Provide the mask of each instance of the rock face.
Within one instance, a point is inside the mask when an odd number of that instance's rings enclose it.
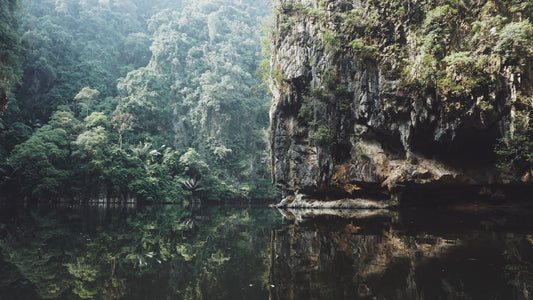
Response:
[[[288,196],[285,202],[290,203],[298,195],[329,200],[350,197],[388,198],[392,194],[415,186],[436,187],[476,187],[522,183],[531,179],[531,166],[529,161],[517,168],[510,167],[504,172],[495,168],[494,146],[500,138],[520,133],[530,137],[530,125],[519,125],[517,114],[529,120],[530,109],[519,103],[527,103],[532,95],[532,62],[518,57],[532,57],[531,38],[525,38],[526,49],[506,43],[505,35],[511,26],[523,26],[526,35],[532,27],[529,21],[520,21],[516,11],[492,1],[479,1],[475,3],[436,5],[414,0],[404,1],[357,1],[282,0],[274,6],[274,24],[272,29],[271,72],[273,98],[270,111],[271,127],[271,167],[273,180]]]

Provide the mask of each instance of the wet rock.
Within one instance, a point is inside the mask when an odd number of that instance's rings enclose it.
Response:
[[[296,222],[300,222],[315,218],[316,217],[322,217],[326,216],[337,217],[347,219],[363,219],[381,217],[390,217],[394,213],[388,209],[350,209],[334,207],[332,208],[324,208],[320,207],[316,208],[282,208],[278,209],[280,213],[285,219]]]
[[[279,208],[298,208],[321,209],[382,209],[390,207],[386,202],[382,201],[378,201],[369,199],[342,199],[326,201],[315,199],[309,198],[302,194],[298,194],[294,196],[289,196],[284,199],[276,206]]]

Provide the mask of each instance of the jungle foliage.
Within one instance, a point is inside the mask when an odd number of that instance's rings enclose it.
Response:
[[[126,199],[171,202],[200,198],[221,201],[235,198],[248,199],[269,198],[276,194],[269,183],[264,156],[264,133],[268,123],[267,107],[269,99],[266,93],[256,88],[259,84],[256,74],[261,56],[259,23],[269,11],[268,4],[251,1],[170,1],[120,0],[102,1],[54,0],[36,1],[22,1],[23,12],[18,33],[27,44],[27,52],[22,67],[21,85],[13,93],[6,111],[0,116],[0,189],[3,196],[53,200]]]

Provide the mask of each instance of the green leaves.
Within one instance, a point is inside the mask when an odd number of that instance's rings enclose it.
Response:
[[[314,141],[319,145],[321,146],[325,146],[329,144],[331,139],[331,134],[330,130],[326,127],[322,125],[319,125],[315,133],[311,134],[310,134],[309,138]]]
[[[180,157],[179,162],[183,169],[185,173],[189,176],[193,178],[200,178],[207,173],[208,169],[208,165],[201,158],[197,151],[193,148],[189,148],[187,152]]]
[[[216,186],[211,194],[235,196],[241,182],[266,176],[267,170],[260,160],[266,144],[258,133],[268,125],[267,105],[270,99],[264,91],[250,91],[260,83],[254,75],[259,68],[260,54],[259,17],[267,15],[266,5],[248,1],[217,1],[176,3],[172,1],[89,1],[61,0],[26,3],[28,14],[23,17],[22,32],[33,48],[25,64],[24,85],[17,95],[20,111],[11,114],[19,125],[2,134],[18,145],[23,142],[34,132],[20,124],[47,124],[11,154],[12,146],[1,147],[2,158],[14,156],[17,170],[26,166],[25,160],[40,160],[31,171],[20,171],[16,180],[40,182],[58,195],[84,198],[113,197],[160,201],[180,201],[187,193],[179,181],[210,176],[209,182]],[[46,141],[44,135],[59,136],[60,129],[63,140],[55,137],[51,143]],[[53,156],[60,151],[65,162],[56,162]],[[28,189],[19,189],[21,194],[27,194]],[[6,173],[13,171],[6,166]],[[12,131],[20,129],[20,135]]]
[[[378,48],[376,45],[366,45],[362,39],[358,38],[351,41],[348,45],[352,50],[357,58],[361,60],[370,59],[376,59],[379,53]]]
[[[21,82],[21,62],[24,51],[18,31],[19,20],[18,17],[19,0],[9,0],[7,1],[2,1],[0,8],[0,87],[0,112],[2,112],[6,107],[11,90]]]
[[[92,89],[88,87],[84,87],[74,98],[74,101],[78,102],[78,103],[85,111],[86,118],[89,114],[89,109],[92,109],[100,93],[98,90]]]
[[[438,77],[438,87],[443,90],[443,93],[468,94],[482,87],[489,79],[489,74],[486,70],[488,69],[488,56],[483,54],[476,56],[468,51],[463,51],[450,54],[444,58],[446,65],[445,72]]]
[[[68,136],[66,131],[60,128],[53,128],[48,124],[37,131],[30,139],[23,143],[16,146],[10,158],[10,160],[14,167],[20,171],[19,175],[22,180],[22,187],[28,191],[35,197],[51,197],[56,196],[62,183],[68,176],[69,172],[65,168],[69,153],[68,147]]]
[[[507,65],[519,67],[530,61],[533,56],[533,26],[528,19],[520,22],[512,22],[508,24],[500,31],[498,40],[493,51],[503,56]]]
[[[508,172],[514,172],[518,175],[522,175],[526,172],[530,172],[533,167],[533,139],[526,133],[520,133],[510,138],[509,137],[500,139],[495,146],[495,153],[499,156],[499,160],[496,166]]]
[[[104,154],[104,150],[108,144],[108,139],[107,134],[105,128],[101,126],[97,126],[81,133],[74,142],[74,143],[78,148],[80,152],[89,157],[95,159],[101,159]]]

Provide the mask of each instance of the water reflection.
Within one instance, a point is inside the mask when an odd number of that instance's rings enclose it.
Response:
[[[340,211],[286,210],[217,207],[194,209],[170,206],[128,207],[95,205],[71,207],[0,208],[0,299],[325,299],[530,299],[533,282],[533,215],[529,209],[510,211],[465,207],[451,211],[427,211],[414,209],[402,211]]]
[[[533,235],[529,234],[533,221],[530,214],[510,214],[499,211],[461,211],[435,212],[419,210],[410,210],[394,213],[368,214],[359,218],[351,218],[344,213],[327,216],[307,218],[316,213],[295,210],[282,213],[293,222],[274,231],[271,246],[269,279],[274,287],[271,291],[271,299],[530,299],[533,282]]]
[[[268,299],[268,291],[265,284],[268,273],[267,251],[271,231],[281,222],[281,215],[270,209],[236,209],[214,208],[191,210],[175,206],[160,206],[132,208],[116,207],[72,207],[11,209],[4,207],[0,211],[0,299],[78,299],[82,298],[101,299]]]

